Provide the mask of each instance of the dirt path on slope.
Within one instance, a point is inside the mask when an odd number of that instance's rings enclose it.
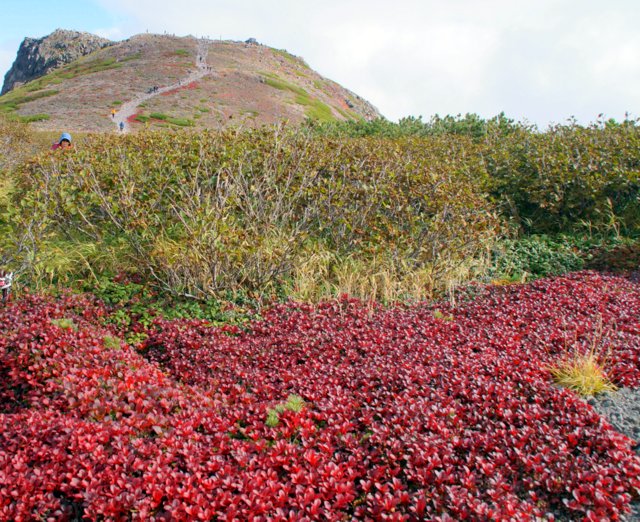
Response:
[[[197,51],[195,63],[197,69],[190,72],[189,75],[170,85],[159,88],[152,92],[141,94],[123,104],[112,119],[116,127],[116,131],[120,133],[120,122],[124,124],[123,132],[129,132],[127,119],[134,115],[137,111],[137,107],[143,102],[161,94],[178,88],[188,84],[212,73],[207,64],[208,41],[200,39],[197,45]]]

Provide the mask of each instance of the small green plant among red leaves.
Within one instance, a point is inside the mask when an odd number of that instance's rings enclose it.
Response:
[[[123,343],[120,350],[105,346],[105,336],[123,336],[104,327],[107,309],[87,295],[58,299],[27,297],[0,309],[0,519],[177,520],[537,520],[620,520],[640,488],[640,460],[631,449],[632,441],[616,431],[573,393],[555,386],[547,367],[563,353],[568,326],[578,343],[589,344],[600,320],[617,327],[606,342],[612,347],[606,370],[618,386],[640,385],[640,285],[622,277],[581,273],[522,285],[474,289],[454,307],[447,304],[378,308],[347,298],[314,306],[291,303],[274,307],[246,331],[230,326],[215,329],[204,321],[155,321],[138,351]],[[77,329],[55,326],[60,319],[71,319]],[[452,320],[434,318],[435,310]]]

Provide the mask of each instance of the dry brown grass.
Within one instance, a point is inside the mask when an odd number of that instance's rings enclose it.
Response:
[[[315,302],[345,294],[370,302],[391,303],[404,301],[417,302],[431,299],[437,296],[448,295],[452,300],[456,288],[471,278],[476,271],[481,270],[482,261],[477,259],[472,262],[448,259],[441,259],[427,266],[416,268],[409,267],[405,262],[388,257],[377,256],[367,259],[355,256],[340,258],[330,251],[319,248],[308,254],[296,263],[291,285],[287,290],[294,299],[310,302]]]
[[[606,368],[610,355],[610,348],[604,340],[602,321],[600,317],[588,350],[581,349],[578,343],[574,342],[572,347],[565,348],[565,352],[561,356],[558,361],[551,365],[549,369],[556,383],[574,391],[582,396],[591,396],[606,392],[618,390],[607,375]]]

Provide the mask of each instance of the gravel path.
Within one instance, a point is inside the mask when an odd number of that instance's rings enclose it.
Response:
[[[598,413],[606,418],[616,430],[628,436],[636,441],[635,452],[640,456],[640,389],[630,389],[626,388],[612,393],[606,393],[587,399],[587,401]],[[640,501],[637,501],[632,504],[632,513],[622,519],[627,522],[640,522]]]
[[[127,119],[132,116],[137,112],[137,107],[143,102],[161,94],[188,84],[212,73],[207,64],[208,41],[204,40],[198,40],[197,51],[195,63],[196,69],[190,72],[189,75],[168,86],[162,87],[153,92],[141,94],[123,104],[112,120],[116,127],[116,131],[120,133],[120,122],[124,123],[124,133],[129,132]]]

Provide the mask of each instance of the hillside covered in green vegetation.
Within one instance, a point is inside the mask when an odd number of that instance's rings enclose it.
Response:
[[[397,125],[380,119],[372,122],[308,123],[300,129],[284,125],[244,131],[202,132],[148,132],[133,136],[86,136],[67,154],[44,153],[16,169],[5,184],[2,202],[2,265],[18,271],[23,282],[38,287],[81,284],[122,273],[133,274],[165,293],[205,299],[222,294],[245,292],[314,300],[343,293],[384,301],[430,298],[471,280],[513,280],[559,273],[590,266],[637,268],[637,239],[640,223],[640,128],[635,121],[559,125],[542,132],[499,116],[488,121],[471,116],[401,120]]]

